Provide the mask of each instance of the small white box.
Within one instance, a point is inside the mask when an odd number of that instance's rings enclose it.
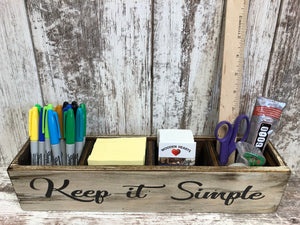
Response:
[[[158,150],[158,165],[181,165],[186,166],[195,165],[196,146],[196,142],[194,140],[193,134],[191,130],[179,129],[160,129],[157,134]]]

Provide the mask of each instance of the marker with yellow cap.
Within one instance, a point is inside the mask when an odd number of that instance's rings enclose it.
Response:
[[[39,112],[37,107],[33,107],[29,112],[29,130],[30,142],[31,160],[31,165],[38,165],[38,151],[39,125]]]

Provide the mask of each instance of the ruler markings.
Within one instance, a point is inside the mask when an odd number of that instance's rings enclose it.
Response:
[[[239,113],[240,103],[240,96],[242,81],[244,47],[246,31],[247,19],[249,0],[227,0],[226,11],[225,31],[224,42],[223,63],[222,70],[220,102],[219,121],[226,120],[232,123]],[[233,153],[229,159],[229,163],[234,163],[234,155]],[[225,130],[218,133],[221,135],[225,135]],[[219,153],[219,144],[216,149]]]

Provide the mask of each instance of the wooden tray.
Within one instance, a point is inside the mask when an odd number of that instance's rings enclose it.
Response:
[[[268,163],[262,167],[229,167],[219,166],[215,148],[215,138],[195,136],[197,147],[196,166],[157,166],[157,154],[156,137],[147,137],[146,159],[145,166],[86,166],[86,160],[91,151],[97,137],[87,137],[85,146],[79,166],[30,166],[30,157],[29,141],[26,142],[7,170],[22,208],[26,210],[100,211],[131,212],[213,212],[236,213],[263,213],[276,211],[290,176],[290,170],[270,142],[264,152]]]

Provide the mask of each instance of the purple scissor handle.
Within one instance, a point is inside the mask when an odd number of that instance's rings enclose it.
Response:
[[[228,159],[231,154],[236,148],[236,142],[235,142],[238,130],[240,124],[243,119],[246,119],[247,124],[246,131],[240,141],[243,142],[247,139],[249,133],[250,127],[250,123],[249,118],[245,115],[240,115],[235,119],[233,127],[228,121],[221,121],[221,122],[217,124],[217,126],[215,130],[215,135],[216,139],[220,142],[220,164],[223,166],[227,164],[228,160]],[[228,127],[228,130],[226,134],[223,138],[219,138],[218,135],[218,131],[220,127],[224,125],[225,123]]]

